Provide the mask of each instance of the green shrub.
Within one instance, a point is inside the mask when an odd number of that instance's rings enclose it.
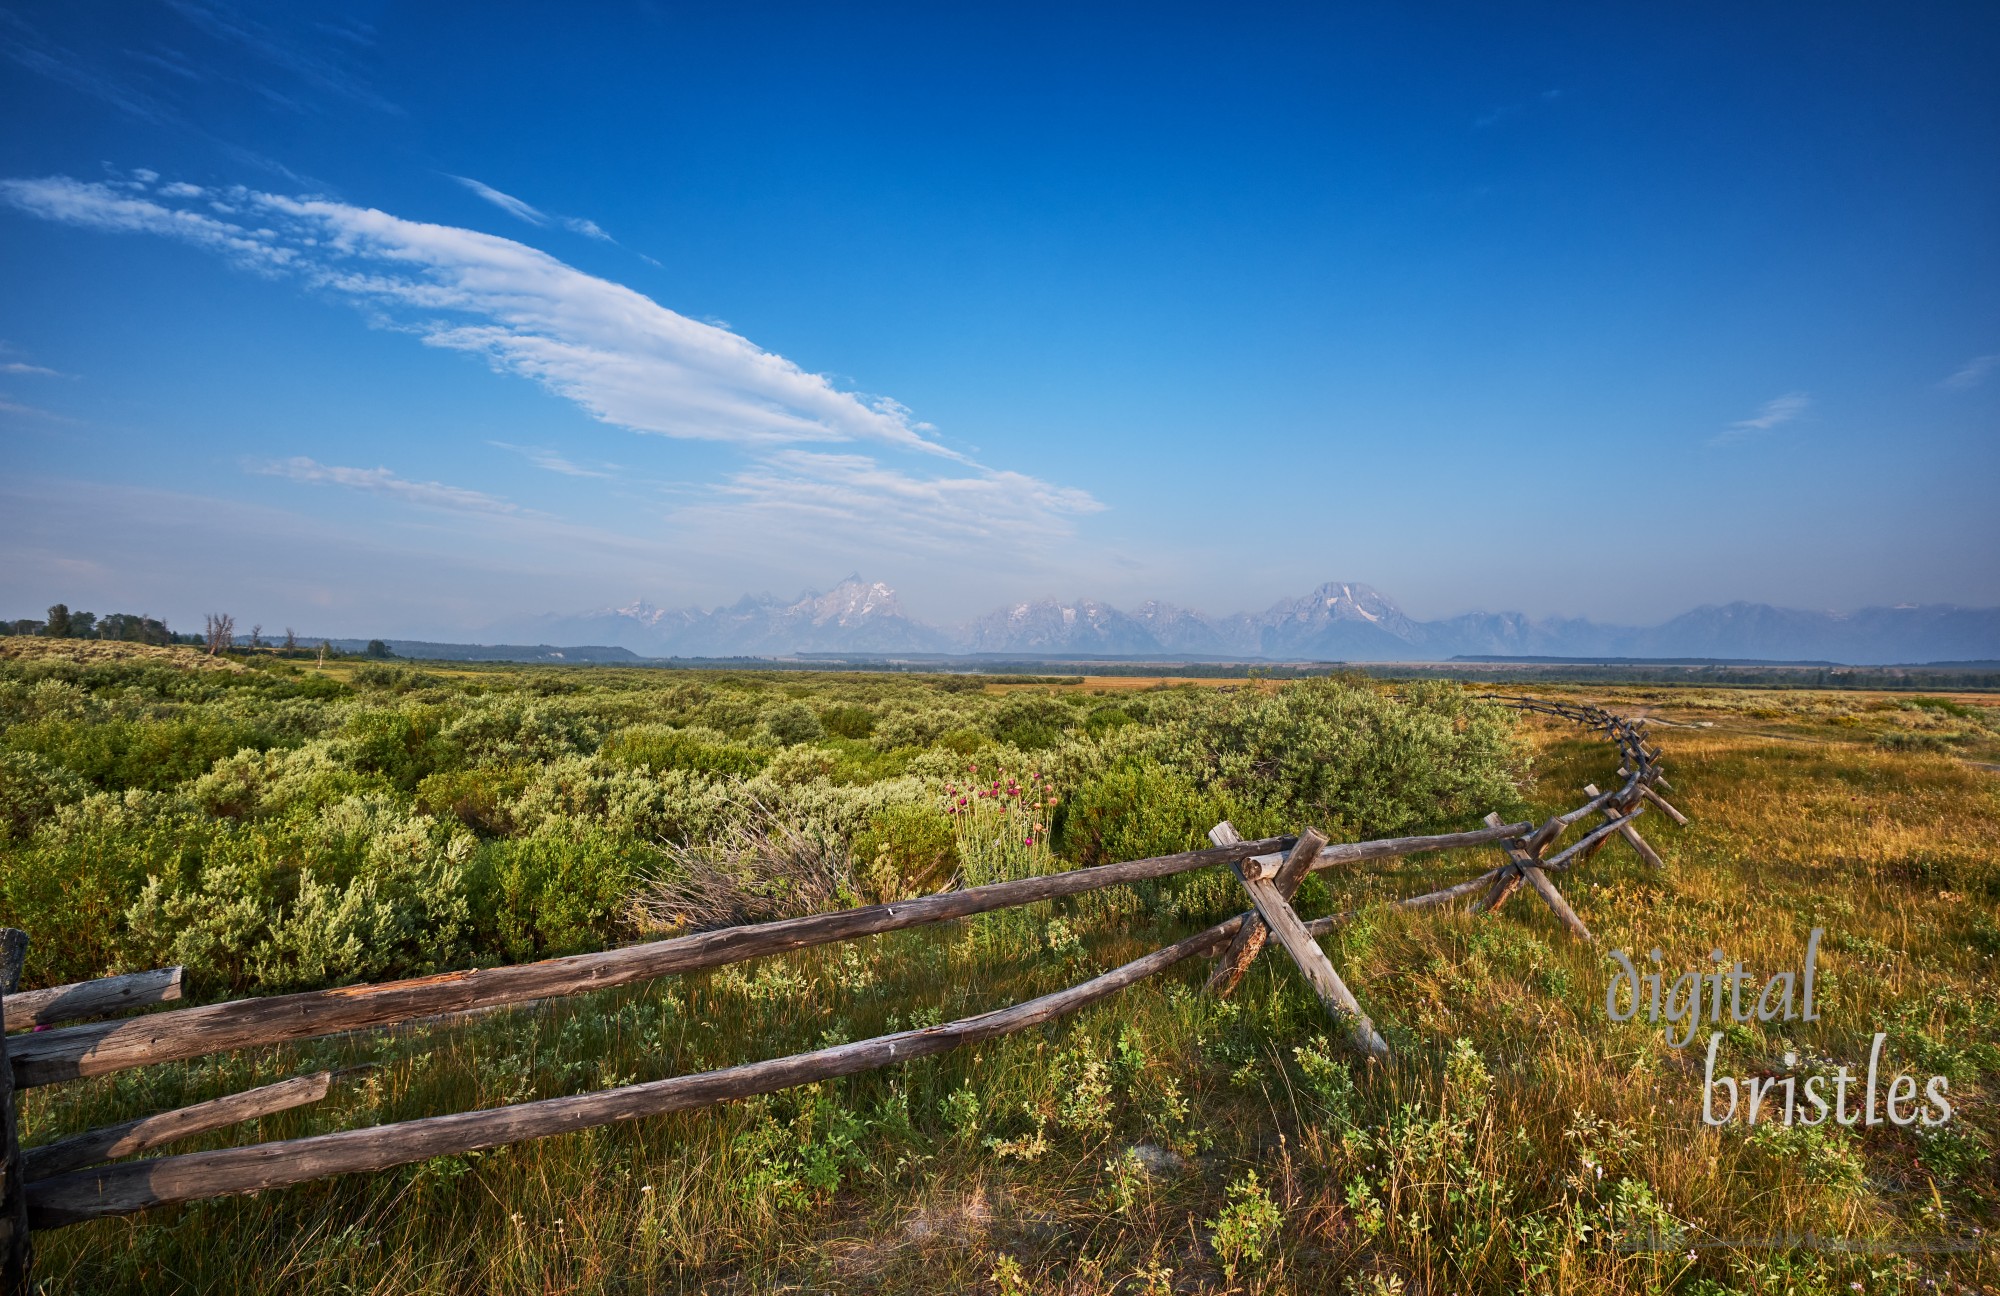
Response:
[[[445,682],[440,677],[405,667],[365,664],[353,671],[352,680],[353,685],[404,694],[417,689],[432,687]]]
[[[804,702],[790,701],[766,710],[760,718],[760,732],[779,745],[789,746],[818,741],[826,736],[827,731],[818,716]]]
[[[172,719],[104,719],[88,722],[52,717],[8,729],[4,744],[10,750],[32,753],[105,791],[165,790],[207,771],[217,760],[245,748],[264,749],[272,744],[255,726],[208,717],[192,716]]]
[[[1350,1067],[1342,1052],[1322,1035],[1304,1045],[1296,1046],[1293,1051],[1303,1088],[1320,1106],[1326,1118],[1336,1127],[1353,1125],[1359,1097]]]
[[[663,725],[640,725],[617,731],[598,750],[603,760],[624,766],[661,772],[677,770],[748,777],[757,774],[768,764],[771,755],[732,741],[718,731],[702,728],[674,728]]]
[[[1231,1183],[1227,1188],[1228,1203],[1216,1218],[1206,1222],[1211,1230],[1210,1239],[1227,1279],[1233,1283],[1240,1269],[1261,1270],[1281,1230],[1282,1218],[1275,1204],[1260,1184],[1255,1170],[1248,1170],[1242,1178]]]
[[[469,882],[472,919],[478,945],[512,963],[602,947],[621,922],[643,866],[654,858],[634,841],[596,826],[566,823],[529,837],[485,843],[478,851]]]
[[[886,749],[902,747],[929,747],[955,731],[961,731],[965,723],[965,713],[941,702],[931,705],[902,704],[886,710],[875,726],[872,735],[876,744]]]
[[[36,826],[51,816],[62,806],[80,800],[88,789],[83,780],[69,770],[31,752],[0,751],[0,843],[28,837]]]
[[[1135,723],[1134,718],[1127,710],[1120,706],[1112,704],[1095,707],[1089,712],[1084,723],[1086,731],[1092,736],[1096,737],[1123,726]]]
[[[149,875],[125,916],[130,954],[140,965],[184,964],[198,993],[279,993],[325,984],[418,975],[460,965],[471,955],[466,875],[476,843],[468,834],[426,816],[409,816],[387,799],[354,797],[313,815],[278,824],[224,827],[210,835],[196,867]]]
[[[32,941],[23,981],[30,986],[58,984],[159,965],[128,954],[127,910],[149,874],[176,876],[196,866],[217,828],[168,794],[131,792],[95,794],[58,810],[27,842],[0,853],[0,922],[28,932]]]
[[[343,757],[356,769],[383,774],[399,791],[411,792],[429,775],[461,764],[461,754],[444,734],[451,715],[441,707],[414,703],[395,710],[367,710],[350,717],[339,738]]]
[[[1085,866],[1170,854],[1208,846],[1207,830],[1231,814],[1226,801],[1200,788],[1187,776],[1153,761],[1124,762],[1085,781],[1067,800],[1058,818],[1057,839],[1059,853]]]
[[[820,709],[818,717],[826,733],[842,738],[860,740],[868,739],[875,728],[876,720],[874,713],[865,707],[849,704],[841,704]]]
[[[247,748],[217,762],[211,770],[192,783],[193,797],[208,814],[221,818],[240,819],[280,815],[296,809],[319,809],[353,795],[388,791],[387,780],[380,775],[363,773],[341,762],[329,741],[316,741],[297,748],[262,751]]]
[[[1418,682],[1395,691],[1346,680],[1314,678],[1268,693],[1164,695],[1152,723],[1136,733],[1123,729],[1105,740],[1129,752],[1153,757],[1228,801],[1238,811],[1237,828],[1247,837],[1276,835],[1315,825],[1335,840],[1390,835],[1433,827],[1460,827],[1486,810],[1513,806],[1518,800],[1512,713],[1447,682]]]
[[[414,801],[421,812],[439,817],[449,815],[482,836],[506,835],[516,830],[515,802],[530,782],[535,770],[530,765],[483,765],[429,775],[417,787]]]
[[[588,727],[562,703],[555,704],[512,697],[479,698],[448,725],[443,738],[468,762],[491,764],[546,761],[581,752],[595,745]]]
[[[850,849],[855,875],[872,900],[888,901],[942,889],[958,871],[959,859],[953,822],[934,805],[912,803],[888,806],[872,815],[867,828],[855,836]]]
[[[1065,730],[1075,722],[1075,710],[1056,698],[1043,694],[1018,694],[1009,697],[994,708],[988,727],[990,732],[1001,741],[1026,751],[1043,750],[1055,746]]]
[[[764,768],[761,778],[780,785],[796,787],[819,781],[851,786],[867,785],[899,777],[908,771],[912,761],[906,752],[883,751],[857,740],[830,738],[815,744],[789,747],[777,753]]]

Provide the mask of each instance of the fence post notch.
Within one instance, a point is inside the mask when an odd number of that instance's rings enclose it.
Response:
[[[1258,913],[1252,912],[1220,960],[1204,989],[1225,997],[1234,991],[1267,942],[1271,930]],[[1326,840],[1316,829],[1307,829],[1284,859],[1271,881],[1276,892],[1288,902],[1310,871]],[[1208,833],[1211,843],[1219,847],[1237,844],[1241,839],[1231,823],[1225,820]],[[1241,881],[1260,874],[1259,864],[1265,857],[1254,857],[1232,865]]]
[[[1238,876],[1251,898],[1264,925],[1292,957],[1333,1020],[1344,1027],[1357,1049],[1379,1060],[1388,1058],[1388,1047],[1353,994],[1271,877],[1266,877],[1247,859],[1238,870]],[[1280,877],[1296,863],[1301,878],[1325,840],[1314,828],[1304,831],[1290,856],[1280,868]],[[1234,832],[1226,822],[1217,826],[1213,833]]]
[[[1532,854],[1514,841],[1502,842],[1515,876],[1528,882],[1572,933],[1587,942],[1595,941],[1592,934],[1547,877],[1536,854]],[[1502,889],[1502,884],[1509,879],[1503,877],[1490,894],[1503,901],[1513,888]],[[1500,816],[1494,813],[1487,816],[1489,822],[1498,825]]]

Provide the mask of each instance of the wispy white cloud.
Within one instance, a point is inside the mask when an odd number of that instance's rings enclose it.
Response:
[[[562,216],[546,213],[523,200],[469,177],[450,175],[448,177],[466,188],[485,201],[514,217],[537,227],[545,227],[554,224],[599,241],[617,242],[595,222],[586,218]]]
[[[1767,401],[1760,409],[1757,415],[1730,425],[1734,429],[1749,431],[1767,431],[1796,419],[1811,405],[1808,394],[1795,392]]]
[[[179,52],[167,47],[157,47],[151,51],[128,49],[122,51],[128,58],[167,73],[181,80],[189,82],[199,82],[204,78],[185,59]]]
[[[1710,440],[1710,445],[1724,445],[1769,431],[1800,418],[1812,406],[1809,395],[1802,392],[1794,392],[1766,401],[1755,415],[1731,424]]]
[[[483,200],[512,216],[536,226],[546,226],[549,222],[542,212],[527,202],[485,184],[473,178],[455,175],[447,175],[451,179],[466,188]]]
[[[1020,473],[990,470],[971,477],[923,477],[886,466],[865,455],[793,449],[770,453],[714,489],[716,498],[681,511],[679,522],[745,540],[865,540],[899,551],[948,551],[974,544],[995,543],[1039,551],[1072,532],[1074,518],[1101,511],[1104,506],[1084,491],[1057,486]]]
[[[0,52],[21,68],[100,101],[136,119],[159,124],[182,124],[179,113],[144,88],[53,41],[11,11],[0,10],[0,30],[6,31],[8,39],[0,40]]]
[[[247,470],[259,475],[280,477],[300,483],[333,485],[385,496],[430,509],[491,515],[524,516],[531,512],[500,497],[475,490],[434,482],[409,481],[386,468],[357,468],[323,464],[311,458],[300,456],[280,460],[254,461],[245,465]]]
[[[489,445],[516,453],[538,468],[562,475],[586,478],[609,479],[614,475],[610,472],[586,467],[577,464],[555,451],[546,448],[516,445],[500,441],[489,441]]]
[[[530,377],[603,421],[643,432],[760,446],[816,441],[870,441],[948,458],[964,458],[927,436],[931,430],[893,400],[840,391],[829,381],[730,332],[678,314],[621,285],[587,274],[514,240],[449,226],[416,222],[324,198],[295,198],[237,188],[210,193],[238,214],[227,220],[150,187],[145,181],[93,182],[54,178],[0,180],[0,200],[44,219],[106,231],[154,233],[204,247],[260,272],[290,274],[356,302],[435,346],[477,354],[502,371]]]
[[[188,23],[215,40],[233,44],[306,85],[387,114],[402,115],[401,107],[380,95],[365,80],[342,66],[326,43],[297,38],[257,21],[229,4],[193,0],[168,0],[168,7]]]
[[[511,239],[450,226],[418,222],[322,197],[292,197],[241,188],[203,189],[133,172],[130,179],[90,182],[64,177],[0,180],[0,202],[44,219],[109,232],[154,234],[203,248],[255,273],[294,279],[361,307],[377,324],[410,332],[430,346],[479,356],[497,371],[529,378],[603,422],[637,432],[726,443],[748,455],[747,465],[708,488],[707,498],[681,511],[722,529],[755,525],[760,536],[815,526],[931,549],[1001,540],[1046,548],[1073,533],[1075,519],[1102,508],[1087,492],[981,464],[940,442],[934,429],[893,399],[847,391],[725,328],[681,315],[622,285],[586,273]],[[491,513],[514,505],[435,483],[408,482],[386,469],[338,469],[292,459],[279,475],[368,489],[417,503]],[[578,476],[592,471],[551,453],[538,466]],[[905,467],[878,462],[875,452],[913,456]],[[808,450],[843,444],[876,452]]]
[[[1942,381],[1939,386],[1952,390],[1969,390],[1982,384],[2000,365],[2000,353],[1977,356],[1968,361],[1957,371]]]
[[[10,37],[0,41],[0,56],[31,72],[97,100],[136,119],[188,132],[260,167],[270,162],[209,134],[195,123],[208,114],[189,95],[195,86],[234,86],[292,112],[308,112],[325,92],[393,114],[401,111],[340,64],[343,52],[317,36],[287,33],[248,18],[228,3],[168,0],[167,7],[187,23],[176,36],[196,47],[192,54],[156,41],[148,49],[72,49],[17,14],[0,8],[0,29]],[[283,86],[265,85],[259,77],[265,70],[278,71]],[[220,46],[237,46],[225,56]],[[247,50],[250,60],[236,56]]]
[[[142,195],[151,173],[139,172],[133,181],[119,184],[78,181],[64,177],[41,180],[0,180],[0,199],[44,219],[108,232],[148,233],[175,238],[225,255],[242,267],[269,272],[292,266],[298,259],[297,249],[282,245],[270,229],[252,229],[183,207],[169,207]]]
[[[0,362],[0,373],[27,376],[70,377],[53,369],[42,366],[21,362]]]

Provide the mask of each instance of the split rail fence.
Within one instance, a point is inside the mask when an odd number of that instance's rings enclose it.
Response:
[[[906,901],[703,932],[603,952],[398,981],[184,1008],[107,1021],[81,1021],[181,997],[179,967],[14,994],[29,939],[20,931],[0,930],[0,1018],[9,1064],[0,1073],[0,1293],[28,1292],[32,1233],[172,1203],[246,1193],[454,1155],[606,1124],[698,1108],[931,1056],[1059,1019],[1198,955],[1220,955],[1206,988],[1229,995],[1272,937],[1286,950],[1358,1052],[1386,1059],[1389,1047],[1316,940],[1352,918],[1352,911],[1302,921],[1289,901],[1308,873],[1363,862],[1490,844],[1504,852],[1502,864],[1469,880],[1392,903],[1414,910],[1473,898],[1481,911],[1494,911],[1526,883],[1578,939],[1593,937],[1551,880],[1620,837],[1652,867],[1663,863],[1633,824],[1650,806],[1685,824],[1658,789],[1669,788],[1642,724],[1591,706],[1494,695],[1493,700],[1602,731],[1621,753],[1620,785],[1538,825],[1487,815],[1485,826],[1465,832],[1331,844],[1313,827],[1294,835],[1245,842],[1226,821],[1210,831],[1213,848],[990,884]],[[24,1149],[17,1144],[16,1091],[201,1056],[591,992],[805,948],[1005,909],[1219,865],[1233,869],[1253,905],[1250,910],[1076,985],[1020,1004],[941,1024],[743,1065],[599,1091],[247,1146],[120,1161],[168,1143],[320,1100],[337,1077],[323,1071]],[[1550,853],[1571,826],[1600,820],[1569,846]]]

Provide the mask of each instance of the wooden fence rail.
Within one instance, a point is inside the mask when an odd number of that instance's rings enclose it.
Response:
[[[5,995],[4,1005],[6,1031],[21,1031],[62,1021],[71,1021],[111,1015],[148,1004],[176,1000],[182,996],[183,969],[178,966]]]
[[[325,1071],[296,1077],[181,1108],[85,1132],[23,1151],[24,1175],[32,1183],[100,1162],[115,1160],[238,1123],[322,1100],[327,1094],[336,1073]]]
[[[1652,805],[1679,824],[1687,820],[1657,793],[1667,783],[1639,725],[1594,707],[1494,695],[1493,700],[1602,731],[1620,750],[1623,784],[1539,825],[1488,818],[1486,827],[1455,833],[1328,845],[1316,830],[1244,843],[1226,822],[1210,832],[1214,848],[997,883],[900,902],[700,933],[591,954],[386,983],[164,1011],[124,1020],[45,1029],[4,1038],[10,1065],[0,1069],[0,1294],[28,1291],[28,1233],[169,1203],[251,1192],[713,1104],[900,1063],[1035,1027],[1077,1011],[1200,954],[1224,954],[1208,988],[1228,995],[1274,935],[1364,1056],[1385,1059],[1389,1049],[1315,939],[1337,929],[1354,911],[1303,922],[1289,902],[1310,870],[1458,848],[1498,844],[1506,861],[1474,878],[1390,904],[1416,910],[1487,894],[1481,908],[1496,910],[1524,880],[1580,939],[1591,935],[1549,880],[1617,835],[1653,866],[1661,862],[1631,822]],[[950,1023],[717,1070],[588,1093],[277,1142],[85,1167],[322,1097],[332,1077],[321,1072],[19,1152],[14,1137],[14,1090],[209,1054],[595,991],[819,945],[980,914],[1219,865],[1236,871],[1253,909],[1068,989]],[[7,1028],[99,1015],[179,997],[179,968],[0,998],[0,1022]],[[1595,815],[1605,820],[1566,849],[1543,858],[1568,828]],[[0,933],[0,990],[10,949],[17,972],[26,937]]]
[[[522,964],[188,1008],[125,1020],[52,1029],[7,1041],[15,1085],[28,1088],[222,1051],[302,1040],[426,1016],[578,994],[741,962],[782,952],[956,919],[1138,881],[1147,881],[1292,847],[1295,837],[1281,837],[1003,882],[904,901],[705,932],[606,951]],[[1454,834],[1394,839],[1322,849],[1312,867],[1492,843],[1529,825],[1513,824]]]

